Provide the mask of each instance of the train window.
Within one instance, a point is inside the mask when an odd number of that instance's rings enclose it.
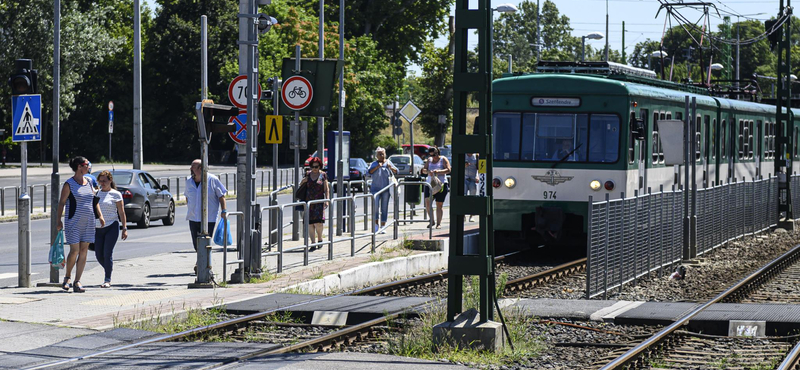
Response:
[[[768,136],[765,132],[765,128],[761,120],[757,120],[756,125],[757,131],[755,139],[759,145],[755,151],[756,156],[762,156],[767,153],[762,154],[764,147],[764,141],[768,140]]]
[[[654,111],[653,118],[653,125],[651,145],[652,161],[653,165],[654,164],[658,163],[659,154],[659,140],[658,125],[657,123],[659,119],[659,113]]]
[[[588,114],[538,114],[535,143],[534,144],[534,160],[541,161],[560,161],[581,162],[586,161],[588,125]],[[618,142],[619,129],[615,132]]]
[[[716,159],[716,152],[717,126],[717,122],[715,118],[712,122],[711,126],[710,137],[710,154],[712,159]]]
[[[742,158],[745,159],[749,158],[749,154],[750,152],[749,148],[750,142],[749,127],[749,123],[747,122],[743,122],[742,141],[743,141],[742,154]]]
[[[794,140],[793,142],[794,156],[797,157],[799,153],[798,152],[798,129],[799,128],[795,127],[794,132]]]
[[[618,156],[620,124],[619,118],[615,115],[593,114],[591,118],[589,141],[589,153],[588,162],[612,163],[618,161]]]
[[[701,159],[701,150],[702,152],[701,143],[701,137],[702,139],[701,133],[702,123],[701,118],[702,117],[698,116],[696,117],[696,121],[695,128],[696,126],[695,139],[696,150],[695,153],[695,160],[698,161]]]
[[[494,160],[519,160],[520,138],[520,133],[521,113],[495,113],[493,119]]]
[[[633,134],[633,131],[629,129],[629,137],[628,158],[628,162],[632,164],[635,160],[635,154],[636,140]],[[630,112],[630,116],[632,120],[635,116],[635,112]]]
[[[727,158],[726,151],[726,120],[722,120],[721,125],[720,147],[721,158]]]
[[[754,123],[751,119],[748,123],[748,154],[748,158],[751,159],[753,158],[754,146]]]
[[[675,116],[677,120],[683,120],[683,117],[682,112],[676,112],[676,115]]]
[[[534,136],[535,130],[536,114],[527,113],[523,115],[522,122],[522,136],[520,154],[521,160],[533,160],[534,146],[535,141]]]
[[[771,124],[770,122],[770,146],[771,158],[775,158],[775,154],[776,152],[775,147],[776,135],[775,131],[776,125],[773,121]],[[795,142],[796,144],[796,139]]]
[[[745,151],[744,150],[744,125],[742,120],[739,120],[738,141],[738,159],[742,159],[744,156]]]
[[[710,154],[710,153],[709,147],[711,138],[710,132],[711,134],[710,125],[710,116],[705,114],[704,119],[704,130],[705,134],[704,147],[703,151],[706,162],[708,162]]]

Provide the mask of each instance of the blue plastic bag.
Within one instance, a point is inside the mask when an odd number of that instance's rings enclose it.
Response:
[[[215,244],[220,246],[224,246],[223,231],[227,240],[227,245],[230,246],[233,244],[231,231],[230,230],[230,226],[229,222],[226,229],[224,221],[221,217],[217,222],[213,237],[213,240]]]
[[[64,234],[63,230],[59,230],[59,231],[54,242],[51,246],[49,254],[49,262],[51,266],[57,269],[65,268],[64,243]]]

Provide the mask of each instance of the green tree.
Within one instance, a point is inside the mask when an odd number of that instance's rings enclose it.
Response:
[[[9,76],[14,69],[13,60],[22,58],[33,59],[34,68],[39,70],[38,88],[42,96],[43,105],[42,118],[42,132],[45,139],[40,143],[42,151],[47,147],[48,127],[47,122],[51,122],[52,112],[53,82],[53,2],[48,0],[8,0],[0,3],[0,50],[0,60],[6,61],[0,67],[0,76]],[[122,39],[113,37],[109,31],[103,24],[103,20],[113,13],[113,8],[103,2],[84,11],[80,10],[77,2],[63,2],[61,10],[61,45],[60,114],[62,120],[67,121],[80,103],[81,83],[88,78],[86,74],[88,70],[102,61],[122,44]],[[0,104],[0,119],[7,132],[11,131],[10,104]],[[0,94],[5,102],[9,102],[10,88],[5,84],[0,84]],[[67,131],[72,127],[64,122],[62,132]],[[35,152],[37,148],[31,148],[31,152]]]
[[[445,92],[452,88],[453,80],[453,57],[449,52],[447,47],[437,48],[430,42],[425,45],[422,57],[422,70],[423,74],[418,84],[423,87],[421,94],[414,99],[419,102],[422,112],[417,120],[425,134],[433,138],[436,145],[441,147],[444,143],[444,137],[452,123],[452,95]],[[445,115],[445,123],[440,123],[438,118]]]
[[[441,33],[446,32],[444,21],[454,0],[347,0],[345,4],[345,36],[349,39],[353,37],[368,36],[377,43],[377,47],[382,53],[387,54],[390,60],[399,62],[403,65],[410,61],[417,61],[420,53],[420,49],[426,40],[438,38]],[[340,0],[325,0],[326,20],[338,22],[339,16],[338,6]],[[303,1],[313,9],[318,2],[314,0]]]

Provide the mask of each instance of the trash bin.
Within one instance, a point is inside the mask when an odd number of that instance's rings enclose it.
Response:
[[[421,193],[422,185],[405,185],[403,191],[404,189],[404,199],[405,203],[417,205],[421,203]],[[404,181],[412,182],[417,181],[421,181],[421,177],[407,177]]]

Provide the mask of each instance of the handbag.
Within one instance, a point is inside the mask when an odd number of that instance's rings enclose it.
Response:
[[[429,175],[430,177],[431,192],[431,196],[437,194],[442,190],[443,186],[443,185],[442,181],[438,179],[438,176],[433,175]]]
[[[295,193],[295,196],[298,201],[306,201],[307,199],[307,181],[303,183],[299,186],[299,187]]]
[[[53,268],[60,269],[65,267],[64,246],[64,234],[63,230],[59,230],[55,240],[51,246],[49,253],[49,263]]]
[[[225,246],[225,237],[227,240],[227,246],[231,246],[233,244],[231,231],[230,230],[230,225],[229,221],[226,226],[226,224],[222,218],[217,219],[217,225],[214,232],[213,239],[214,243],[220,246]]]

